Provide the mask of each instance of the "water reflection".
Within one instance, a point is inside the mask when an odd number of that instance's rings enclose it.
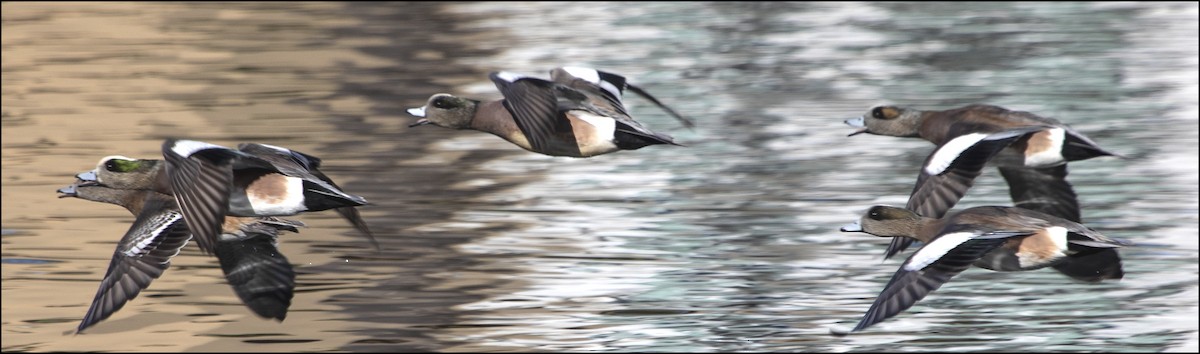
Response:
[[[1085,351],[1196,350],[1197,276],[1197,48],[1196,4],[1000,3],[689,3],[552,3],[376,4],[372,3],[72,5],[4,3],[3,276],[4,350],[50,350],[657,351],[1040,350]],[[879,260],[884,241],[834,231],[873,204],[903,204],[928,143],[859,136],[850,139],[842,120],[884,101],[935,109],[982,101],[1058,118],[1132,160],[1094,159],[1070,167],[1088,226],[1144,245],[1125,252],[1127,279],[1098,285],[1066,283],[1053,271],[1010,274],[971,269],[910,310],[860,336],[828,337],[830,326],[853,326],[897,265]],[[297,292],[288,320],[278,324],[252,318],[223,284],[215,263],[192,249],[128,307],[84,336],[62,337],[84,311],[101,273],[97,273],[129,218],[122,210],[54,200],[52,191],[103,155],[155,156],[161,139],[172,134],[228,145],[252,140],[292,147],[326,158],[325,170],[347,190],[376,203],[362,212],[385,249],[377,253],[333,214],[302,217],[311,227],[281,240],[281,249],[297,266]],[[552,158],[528,153],[479,132],[404,128],[413,119],[402,112],[440,91],[488,100],[498,96],[485,74],[493,70],[537,73],[561,65],[586,65],[621,73],[699,124],[690,132],[647,102],[629,98],[630,111],[654,130],[668,132],[688,147],[656,146],[589,159]],[[995,172],[985,172],[959,207],[1008,203],[1007,188]]]

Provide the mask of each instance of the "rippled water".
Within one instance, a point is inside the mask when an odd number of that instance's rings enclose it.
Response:
[[[3,3],[3,350],[8,351],[885,351],[1196,351],[1198,329],[1198,98],[1197,4],[1007,3],[530,3],[72,4]],[[887,240],[836,231],[872,204],[903,205],[917,167],[932,146],[920,140],[873,136],[852,136],[842,122],[881,102],[938,110],[973,103],[990,103],[1060,119],[1130,159],[1099,158],[1072,164],[1070,179],[1080,196],[1085,223],[1112,236],[1134,240],[1140,246],[1123,250],[1126,279],[1096,285],[1075,283],[1050,270],[1013,274],[970,269],[906,312],[857,336],[832,337],[829,329],[853,327],[900,262],[880,260]],[[332,213],[304,214],[308,228],[283,238],[280,248],[297,267],[297,294],[283,323],[256,319],[229,291],[214,261],[189,246],[167,273],[122,310],[82,335],[70,335],[90,301],[114,245],[132,218],[120,208],[55,197],[54,191],[107,154],[154,157],[166,136],[183,136],[229,145],[252,140],[291,147],[323,157],[327,174],[374,204],[361,210],[385,249],[378,253]],[[672,134],[687,147],[655,146],[586,159],[556,158],[528,153],[487,134],[430,127],[405,128],[415,119],[402,112],[440,91],[487,99],[499,96],[485,74],[496,69],[537,75],[562,65],[585,65],[623,74],[699,124],[689,131],[642,99],[628,99],[635,116],[655,130]],[[958,207],[1010,203],[1003,180],[988,169]]]

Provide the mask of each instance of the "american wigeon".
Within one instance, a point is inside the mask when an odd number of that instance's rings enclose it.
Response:
[[[114,189],[100,185],[93,180],[80,180],[73,184],[58,190],[59,198],[72,197],[93,201],[120,205],[137,217],[118,243],[104,277],[86,314],[76,329],[77,334],[109,317],[134,298],[169,267],[171,261],[192,237],[173,197],[150,190]],[[243,303],[259,316],[282,321],[286,316],[293,295],[295,274],[289,262],[276,247],[276,236],[281,231],[297,232],[302,223],[274,217],[225,217],[220,236],[215,245],[215,253],[228,282]]]
[[[638,87],[630,84],[622,76],[589,68],[564,67],[551,70],[551,81],[504,72],[493,72],[489,76],[504,98],[497,101],[483,102],[442,93],[431,96],[425,106],[407,110],[411,115],[422,118],[409,127],[431,124],[452,129],[471,129],[491,133],[529,151],[554,156],[589,157],[621,150],[635,150],[649,145],[662,144],[680,145],[667,135],[651,131],[629,115],[622,101],[624,90],[628,89],[646,98],[691,128],[692,123]]]
[[[321,163],[320,158],[297,151],[272,145],[257,143],[243,143],[238,145],[238,150],[269,162],[287,176],[292,176],[308,180],[315,178],[328,184],[336,190],[342,190],[334,181],[318,169]],[[354,226],[361,234],[366,235],[376,249],[380,248],[377,242],[356,207],[335,207],[335,211]]]
[[[1040,212],[1017,207],[983,206],[966,209],[939,219],[923,217],[908,209],[888,206],[873,206],[858,221],[840,228],[844,232],[863,232],[882,237],[900,237],[922,241],[925,245],[912,254],[894,275],[852,332],[859,331],[904,311],[949,280],[973,264],[983,268],[1000,271],[1022,271],[1039,269],[1091,253],[1132,245],[1129,241],[1109,238],[1081,224]]]
[[[164,160],[136,159],[120,156],[104,157],[94,170],[79,174],[80,179],[91,179],[103,186],[118,189],[148,189],[174,197],[202,252],[211,253],[226,215],[247,217],[294,215],[303,212],[335,209],[369,239],[378,250],[379,246],[354,207],[367,204],[364,198],[344,192],[318,169],[320,160],[312,156],[280,147],[263,144],[242,144],[238,150],[198,141],[167,139],[162,146]]]
[[[1121,156],[1100,147],[1086,136],[1056,120],[1021,111],[1012,111],[1001,107],[977,104],[943,111],[927,111],[891,106],[874,107],[861,117],[847,120],[846,124],[862,128],[849,135],[866,133],[902,137],[918,137],[938,145],[924,162],[907,204],[908,208],[924,216],[941,217],[960,200],[987,163],[997,166],[1009,185],[1010,194],[1015,206],[1041,212],[1079,222],[1080,212],[1075,192],[1066,179],[1068,161],[1084,160],[1100,156]],[[1088,260],[1079,259],[1057,266],[1063,273],[1078,279],[1090,281],[1121,277],[1120,261],[1115,252],[1100,252]],[[894,238],[886,253],[887,259],[912,244],[912,239]]]

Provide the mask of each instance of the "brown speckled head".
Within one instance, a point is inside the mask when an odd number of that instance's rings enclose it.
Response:
[[[897,207],[885,206],[874,206],[867,211],[857,222],[841,227],[842,232],[862,232],[881,237],[901,237],[918,238],[918,233],[924,219],[911,210]]]
[[[863,116],[845,121],[846,124],[863,129],[853,132],[850,136],[865,133],[903,137],[915,137],[919,135],[919,130],[922,115],[920,111],[913,109],[908,109],[895,106],[877,106],[866,112]]]
[[[469,129],[474,118],[479,102],[474,100],[458,97],[440,92],[430,97],[425,106],[407,110],[411,115],[422,118],[409,127],[413,127],[428,124],[454,129]]]
[[[161,192],[167,192],[161,160],[147,159],[135,159],[123,156],[114,156],[103,157],[97,164],[96,168],[91,171],[76,175],[80,180],[87,180],[86,174],[91,173],[94,182],[107,187],[117,189],[144,190],[155,190]]]

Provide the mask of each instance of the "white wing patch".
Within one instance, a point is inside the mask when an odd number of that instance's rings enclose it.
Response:
[[[497,77],[508,82],[514,82],[518,80],[527,76],[509,72],[501,71],[496,74]]]
[[[600,76],[598,71],[594,69],[581,67],[563,67],[562,69],[572,76],[585,80],[594,84],[609,92],[620,101],[622,97],[621,90],[611,83],[606,81],[601,80]]]
[[[958,246],[980,235],[979,233],[965,232],[959,232],[944,235],[931,242],[917,251],[903,268],[907,271],[916,271],[920,270],[942,258],[948,252]]]
[[[945,171],[962,153],[976,144],[988,136],[987,134],[979,133],[972,133],[955,138],[945,144],[935,152],[933,156],[925,167],[925,172],[930,175],[939,175]]]
[[[217,148],[229,150],[228,148],[221,146],[193,140],[178,140],[173,145],[171,149],[172,151],[180,156],[186,157],[190,157],[190,155],[200,150]]]
[[[283,153],[287,154],[291,154],[291,150],[282,147],[266,144],[261,143],[257,143],[258,145],[276,150]]]

